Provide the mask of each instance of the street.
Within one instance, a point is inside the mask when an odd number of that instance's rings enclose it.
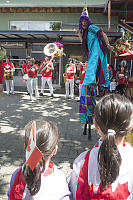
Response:
[[[65,92],[64,88],[54,92],[54,98],[50,97],[49,91],[42,97],[38,100],[33,102],[29,100],[29,96],[24,92],[16,92],[15,95],[8,95],[4,92],[0,94],[0,200],[7,199],[7,193],[9,186],[10,179],[11,175],[16,168],[22,165],[25,159],[25,154],[23,144],[23,139],[24,133],[23,128],[30,120],[37,119],[49,120],[57,124],[59,131],[60,135],[59,146],[57,154],[52,158],[53,162],[61,168],[68,177],[72,169],[72,164],[74,160],[80,153],[89,148],[90,148],[97,142],[98,138],[97,134],[92,125],[92,139],[89,141],[87,135],[82,135],[83,129],[83,125],[79,121],[79,112],[78,114],[79,106],[79,101],[69,99],[65,99]]]

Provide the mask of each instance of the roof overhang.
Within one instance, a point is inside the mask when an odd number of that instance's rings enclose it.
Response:
[[[110,7],[111,11],[110,9],[111,16],[118,16],[119,18],[119,20],[124,19],[128,22],[129,21],[133,21],[133,0],[107,0],[105,6],[104,11],[106,12],[104,13],[108,12],[108,6],[110,1],[111,3],[111,9]]]
[[[104,8],[107,0],[92,0],[94,1],[90,0],[87,0],[86,2],[83,0],[78,0],[74,1],[68,0],[67,1],[57,0],[48,1],[40,0],[37,1],[33,0],[25,1],[21,0],[17,1],[19,0],[2,0],[4,1],[0,2],[0,7],[85,7],[83,6],[92,7],[100,7]]]
[[[50,42],[57,41],[65,43],[81,43],[78,36],[77,37],[76,31],[0,31],[0,42],[19,42],[35,42],[33,43],[40,42],[45,42],[49,43]],[[122,33],[118,32],[106,32],[107,36],[113,38],[118,38],[122,36]]]

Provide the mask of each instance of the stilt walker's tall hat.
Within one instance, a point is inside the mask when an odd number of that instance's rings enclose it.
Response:
[[[81,17],[89,17],[87,7],[84,7],[82,11]]]
[[[88,22],[88,26],[92,24],[91,20],[90,20],[87,8],[88,7],[84,7],[81,14],[79,21],[79,30],[82,30],[82,19],[86,19]]]

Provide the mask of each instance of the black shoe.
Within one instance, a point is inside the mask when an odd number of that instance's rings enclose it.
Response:
[[[88,132],[88,140],[91,140],[91,125],[89,123]]]
[[[52,95],[51,93],[51,97],[54,97],[53,93]]]
[[[40,96],[43,96],[43,93],[40,93]]]
[[[91,140],[91,134],[92,133],[88,132],[88,140]]]
[[[87,135],[87,124],[85,124],[84,128],[83,135]]]

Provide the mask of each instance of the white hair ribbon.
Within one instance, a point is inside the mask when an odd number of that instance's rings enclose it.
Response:
[[[112,129],[108,129],[107,133],[111,135],[111,134],[114,135],[117,133]]]

